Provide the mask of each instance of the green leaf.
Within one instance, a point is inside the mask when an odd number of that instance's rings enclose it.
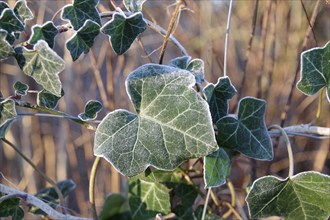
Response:
[[[28,85],[25,84],[20,82],[21,81],[17,81],[13,86],[14,90],[15,88],[15,93],[20,95],[22,96],[26,95],[29,88]]]
[[[111,43],[113,49],[116,54],[120,55],[126,52],[130,47],[134,41],[147,27],[147,25],[143,18],[142,13],[138,12],[128,17],[119,13],[115,13],[110,21],[109,21],[100,29],[104,34],[109,35],[109,39]]]
[[[205,188],[214,187],[220,186],[226,183],[226,178],[230,175],[231,161],[227,153],[221,148],[220,147],[217,151],[211,154],[206,156],[204,162],[204,172]]]
[[[87,20],[81,28],[67,41],[66,46],[68,50],[69,50],[72,57],[73,61],[77,60],[82,53],[83,53],[87,54],[92,46],[96,37],[100,32],[100,26],[96,23],[90,20]]]
[[[97,128],[94,145],[94,154],[103,157],[115,166],[123,175],[133,176],[142,172],[150,165],[162,170],[172,170],[185,160],[205,156],[216,150],[217,146],[215,141],[213,128],[207,103],[200,97],[192,87],[196,83],[192,74],[187,71],[168,66],[152,64],[148,64],[138,68],[129,75],[126,81],[126,89],[135,108],[137,115],[124,110],[117,110],[108,114]]]
[[[53,208],[56,209],[56,207],[59,203],[59,198],[57,193],[54,187],[50,187],[40,190],[35,196],[39,198],[48,204]],[[58,187],[62,194],[64,198],[76,188],[76,184],[70,179],[67,180],[58,182],[56,185]],[[37,215],[47,215],[42,210],[37,207],[33,206],[31,206],[28,211]]]
[[[14,49],[11,46],[6,40],[7,35],[7,31],[3,30],[0,30],[0,60],[2,60],[10,57],[14,55],[15,53]]]
[[[193,185],[182,183],[176,185],[174,189],[171,193],[172,201],[171,203],[173,212],[174,212],[179,219],[193,219],[193,210],[192,208],[198,195],[198,193],[196,189]]]
[[[267,131],[264,119],[265,117],[265,110],[266,102],[262,100],[254,98],[249,97],[241,99],[240,104],[239,102],[238,118],[230,116],[226,116],[217,121],[216,125],[218,129],[218,134],[217,139],[220,147],[225,147],[234,150],[238,151],[247,156],[255,159],[264,160],[272,160],[273,156],[272,144],[271,139]]]
[[[183,57],[178,57],[171,60],[170,61],[168,65],[175,67],[177,67],[181,69],[187,69],[189,62],[191,59],[191,57],[189,56],[181,56]]]
[[[195,216],[194,220],[200,220],[202,219],[202,215],[204,206],[203,205],[199,205],[196,210],[195,212]],[[207,213],[206,212],[205,219],[206,220],[220,220],[221,218],[213,214]]]
[[[18,31],[22,31],[24,30],[24,26],[22,22],[17,18],[13,10],[9,8],[7,8],[3,10],[0,17],[0,29],[6,30],[9,34],[10,33]]]
[[[159,183],[155,182],[149,182],[142,180],[138,179],[134,181],[129,181],[129,203],[132,215],[132,219],[140,220],[141,219],[148,219],[155,216],[159,213],[163,214],[167,214],[171,212],[170,205],[170,201],[169,190],[163,185]]]
[[[53,94],[59,97],[61,96],[61,90],[62,86],[58,74],[65,69],[65,63],[63,59],[56,54],[48,45],[45,41],[39,40],[37,44],[35,44],[33,50],[26,49],[25,47],[19,47],[15,48],[16,55],[16,59],[20,67],[26,75],[31,76],[35,81],[41,85],[47,90]]]
[[[5,100],[1,102],[0,103],[0,127],[1,127],[5,124],[7,120],[10,120],[16,118],[17,115],[15,107],[15,103],[14,100],[8,99],[9,100]]]
[[[212,121],[215,123],[221,118],[227,115],[228,113],[228,101],[236,94],[236,90],[235,88],[228,77],[220,77],[216,85],[210,84],[204,88],[204,92],[206,95],[209,105],[210,110],[212,117]]]
[[[32,33],[28,42],[31,44],[35,44],[39,41],[37,40],[45,40],[49,46],[49,47],[53,48],[53,47],[55,43],[55,37],[58,33],[58,29],[56,27],[53,22],[49,21],[41,25],[34,25],[32,28]]]
[[[111,193],[106,199],[99,217],[100,219],[101,220],[118,220],[116,219],[125,220],[130,220],[131,216],[129,208],[128,199],[121,195],[122,194]]]
[[[0,1],[0,16],[1,14],[2,13],[4,9],[9,8],[10,8],[8,4],[6,2]]]
[[[61,93],[61,97],[56,96],[51,93],[48,91],[44,89],[38,93],[37,98],[37,103],[39,106],[43,106],[47,108],[53,109],[56,108],[58,102],[60,98],[64,96],[64,92],[62,88]]]
[[[30,20],[34,18],[34,17],[30,9],[29,9],[25,0],[18,0],[15,5],[13,10],[20,21],[24,24],[27,21],[25,20]]]
[[[62,11],[61,18],[67,20],[69,20],[72,25],[74,27],[74,31],[79,29],[84,25],[85,21],[89,19],[99,24],[101,24],[99,13],[96,7],[98,4],[99,0],[73,0],[73,4],[66,5],[63,9]]]
[[[5,135],[8,130],[13,122],[14,122],[16,118],[12,118],[7,120],[0,126],[0,139],[5,137]]]
[[[144,3],[147,0],[125,0],[123,1],[125,8],[126,6],[126,9],[132,12],[135,12],[142,11],[142,7]]]
[[[309,171],[311,172],[303,172],[289,178],[283,180],[273,176],[267,176],[257,179],[253,184],[251,189],[246,198],[250,214],[252,218],[259,218],[271,216],[280,216],[286,219],[303,219],[307,220],[316,219],[328,219],[330,212],[330,176],[315,172]]]
[[[301,54],[301,77],[298,83],[297,82],[297,87],[300,91],[306,95],[313,95],[318,92],[321,88],[325,87],[327,94],[327,98],[330,103],[330,41],[323,47],[313,48],[309,50],[305,51]]]
[[[99,101],[95,100],[90,100],[85,106],[84,113],[80,113],[78,116],[81,120],[85,121],[89,121],[97,119],[96,118],[98,113],[102,110],[103,106],[102,105]]]
[[[7,217],[11,216],[12,218],[12,220],[19,220],[23,219],[24,215],[24,213],[23,209],[19,206],[20,200],[21,199],[15,198],[12,198],[5,200],[2,202],[0,202],[0,217]],[[0,192],[0,198],[3,196]]]

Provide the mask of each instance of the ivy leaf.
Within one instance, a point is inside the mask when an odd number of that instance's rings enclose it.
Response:
[[[175,185],[175,189],[171,191],[172,203],[171,201],[173,211],[179,219],[193,219],[194,214],[192,208],[198,195],[198,193],[194,185],[182,183]]]
[[[100,220],[115,220],[119,219],[124,220],[130,220],[131,216],[129,208],[128,199],[121,195],[122,194],[111,193],[106,199],[104,203],[103,208],[100,214]]]
[[[11,46],[6,40],[7,35],[7,31],[5,30],[0,30],[0,60],[2,60],[12,56],[16,53],[15,52],[13,48]]]
[[[325,87],[327,94],[327,98],[330,103],[330,41],[323,47],[313,48],[302,53],[301,56],[301,77],[298,83],[297,82],[297,87],[300,91],[306,95],[313,95],[318,92],[321,88]]]
[[[98,113],[102,110],[103,106],[102,105],[99,101],[95,100],[90,100],[85,106],[84,112],[79,114],[78,116],[81,120],[85,121],[89,121],[97,119],[96,118]]]
[[[7,120],[10,120],[16,118],[17,115],[15,107],[15,103],[14,100],[8,99],[9,100],[5,100],[1,102],[0,103],[0,127],[1,127],[5,124]]]
[[[13,86],[14,90],[15,88],[15,93],[21,95],[21,96],[25,96],[26,95],[29,88],[28,85],[25,84],[19,81],[17,81]]]
[[[7,8],[10,8],[8,4],[6,2],[0,1],[0,14],[2,14],[3,10]]]
[[[159,213],[163,214],[167,214],[171,212],[170,205],[170,201],[169,190],[163,185],[159,183],[155,182],[150,182],[138,179],[133,181],[129,180],[129,203],[132,215],[132,219],[135,220],[144,219],[148,219],[154,217]]]
[[[267,176],[257,179],[253,184],[251,189],[246,198],[250,214],[252,218],[261,218],[275,215],[283,217],[286,219],[303,219],[307,220],[312,219],[327,219],[330,214],[330,207],[329,203],[330,199],[330,176],[315,172],[302,172],[292,177],[283,180],[273,176]]]
[[[66,5],[63,9],[62,11],[61,18],[64,19],[69,20],[72,25],[74,27],[74,31],[79,29],[84,25],[85,21],[89,19],[99,24],[101,24],[99,13],[96,7],[98,5],[99,1],[100,0],[73,0],[73,4]]]
[[[220,77],[216,85],[210,84],[204,88],[204,92],[206,95],[209,105],[210,110],[212,117],[212,121],[215,123],[221,118],[227,115],[228,113],[228,101],[236,94],[236,90],[235,88],[228,77]]]
[[[20,67],[26,75],[31,76],[35,81],[41,85],[47,90],[53,94],[59,97],[61,96],[61,90],[62,86],[58,75],[63,69],[64,71],[65,64],[64,60],[55,53],[48,45],[45,41],[39,40],[37,44],[35,44],[33,50],[26,49],[25,47],[19,47],[15,48],[16,55],[16,59]]]
[[[135,12],[142,11],[142,7],[144,3],[147,0],[125,0],[123,1],[125,8],[126,6],[126,9],[132,12]]]
[[[22,31],[24,30],[24,26],[22,22],[18,19],[12,9],[8,8],[5,8],[2,12],[0,18],[0,29],[6,30],[9,34],[10,33],[18,31]]]
[[[62,88],[61,93],[61,97],[56,96],[51,93],[48,91],[44,89],[38,93],[37,98],[37,105],[52,109],[56,108],[58,102],[60,98],[64,96],[64,92]]]
[[[217,138],[219,146],[228,148],[234,150],[238,151],[247,156],[255,159],[264,160],[272,160],[273,156],[272,145],[271,139],[267,131],[264,119],[265,117],[265,108],[266,102],[262,100],[254,98],[249,97],[241,99],[240,104],[239,102],[238,118],[235,118],[231,116],[226,116],[217,121],[216,125],[218,129],[218,134]]]
[[[49,204],[52,208],[56,209],[56,207],[59,203],[59,198],[57,193],[54,187],[50,187],[40,190],[35,196],[39,198]],[[58,182],[56,185],[58,187],[62,194],[64,198],[71,192],[75,189],[76,185],[71,179],[66,180]],[[32,205],[29,209],[29,213],[30,212],[37,215],[47,215],[42,210],[37,207],[33,206]]]
[[[109,39],[111,43],[113,49],[116,54],[120,55],[126,52],[130,47],[134,41],[147,27],[147,25],[143,18],[142,13],[138,12],[128,17],[124,15],[117,13],[114,14],[111,20],[106,23],[101,29],[104,34],[109,35]]]
[[[214,187],[220,186],[226,183],[226,179],[230,174],[230,169],[231,161],[227,153],[221,148],[220,147],[217,151],[205,157],[204,168],[204,174],[205,188]]]
[[[55,37],[58,33],[58,30],[54,24],[50,20],[42,25],[34,25],[32,28],[32,33],[30,37],[29,42],[30,44],[34,44],[38,42],[38,40],[45,40],[49,46],[49,47],[53,48],[53,47],[55,43]]]
[[[192,87],[196,83],[194,77],[187,71],[168,66],[152,64],[148,64],[140,67],[131,73],[126,80],[126,88],[137,113],[137,115],[125,110],[117,110],[108,114],[97,128],[94,145],[94,154],[103,157],[111,163],[121,172],[125,175],[132,176],[136,175],[142,172],[150,165],[163,170],[172,170],[185,160],[198,157],[205,156],[216,150],[217,145],[214,139],[214,133],[210,115],[207,104],[196,92]]]
[[[171,60],[170,61],[168,65],[175,67],[177,67],[181,69],[187,69],[189,62],[191,59],[191,57],[189,56],[181,56],[183,57],[178,57]]]
[[[25,0],[21,0],[17,1],[13,9],[16,15],[20,20],[23,24],[27,21],[25,20],[30,20],[34,18],[34,17]]]
[[[73,61],[77,60],[82,53],[83,53],[87,54],[92,46],[96,37],[100,32],[100,26],[96,23],[90,20],[87,20],[81,28],[67,41],[66,46],[68,50],[69,50],[72,57]]]
[[[9,198],[11,199],[4,200],[4,201],[0,203],[0,217],[6,217],[11,216],[12,218],[12,220],[19,220],[23,219],[24,215],[24,213],[23,209],[19,206],[20,200],[21,199],[15,198]],[[0,198],[3,196],[0,192]]]

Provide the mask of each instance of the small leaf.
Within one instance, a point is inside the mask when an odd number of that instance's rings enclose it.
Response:
[[[87,20],[81,28],[67,41],[66,46],[68,50],[69,50],[72,57],[73,61],[77,60],[82,53],[83,53],[87,54],[92,46],[96,37],[100,32],[100,26],[96,23],[90,20]]]
[[[131,100],[134,105],[137,115],[124,110],[117,110],[108,114],[97,128],[94,145],[94,154],[103,157],[111,163],[121,172],[125,175],[132,176],[136,175],[142,172],[150,165],[162,170],[173,170],[181,163],[187,159],[205,156],[216,150],[217,146],[214,137],[214,133],[210,115],[206,101],[201,98],[192,87],[196,82],[194,77],[190,72],[169,66],[149,64],[138,68],[129,75],[126,81],[126,88]]]
[[[283,180],[273,176],[266,176],[258,179],[254,182],[250,191],[247,196],[246,200],[248,205],[250,216],[253,218],[261,218],[271,216],[278,216],[283,217],[288,220],[291,219],[303,219],[307,220],[316,219],[328,219],[330,212],[330,176],[315,172],[302,172],[292,177]]]
[[[17,115],[15,107],[15,103],[14,100],[8,99],[9,100],[5,100],[1,102],[0,103],[0,127],[2,127],[6,122],[6,121],[14,119]]]
[[[147,25],[143,18],[143,14],[139,12],[131,15],[132,16],[127,17],[121,14],[117,13],[114,14],[111,20],[106,23],[101,29],[104,34],[109,35],[110,41],[113,49],[116,54],[120,55],[126,52],[134,41],[147,27]]]
[[[44,89],[38,93],[37,98],[37,103],[39,106],[43,106],[47,108],[53,109],[56,108],[58,102],[60,98],[64,96],[64,92],[62,88],[61,93],[61,97],[56,96],[51,93],[48,91]]]
[[[330,103],[330,41],[323,47],[318,47],[305,51],[301,55],[301,77],[298,83],[297,82],[297,87],[300,91],[306,95],[313,95],[318,92],[321,88],[325,87],[327,94],[327,98]]]
[[[11,46],[6,40],[7,35],[7,31],[3,30],[0,30],[0,60],[2,60],[10,57],[14,55],[15,53],[14,49]]]
[[[15,93],[21,95],[21,96],[25,96],[26,95],[29,88],[28,85],[25,84],[20,82],[21,81],[17,81],[17,83],[16,81],[13,87],[15,89]]]
[[[57,193],[54,187],[50,187],[40,190],[35,196],[46,202],[48,204],[53,208],[56,209],[56,207],[59,203],[59,198]],[[70,179],[67,180],[58,182],[56,185],[58,187],[62,194],[64,198],[70,194],[76,187],[76,184]],[[37,207],[33,206],[29,207],[29,212],[39,215],[47,215],[42,210]]]
[[[196,190],[195,186],[190,184],[180,183],[175,186],[174,190],[171,191],[172,203],[171,201],[172,210],[176,215],[179,219],[193,219],[193,210],[192,208],[198,195],[198,191]]]
[[[85,106],[84,113],[79,114],[78,116],[81,120],[85,121],[89,121],[97,119],[96,118],[98,113],[102,110],[103,106],[102,105],[99,101],[95,100],[90,100]]]
[[[226,179],[230,174],[230,169],[231,161],[227,153],[221,148],[220,147],[217,151],[205,157],[204,168],[204,172],[205,188],[214,187],[220,186],[226,183]]]
[[[49,47],[53,48],[55,41],[55,37],[58,33],[58,30],[54,24],[50,20],[42,25],[34,25],[32,28],[32,33],[28,42],[31,44],[35,44],[39,41],[37,40],[45,40],[49,46]]]
[[[147,0],[125,0],[123,1],[124,3],[124,7],[125,5],[126,9],[132,12],[135,12],[142,11],[142,7],[144,3]]]
[[[204,61],[200,59],[193,59],[193,60],[189,62],[187,69],[189,71],[195,76],[196,80],[197,83],[202,84],[202,83],[204,80]]]
[[[159,213],[163,214],[167,214],[171,212],[170,205],[170,201],[169,190],[163,185],[159,183],[148,182],[143,180],[138,179],[134,181],[129,181],[129,203],[132,215],[132,220],[148,219],[154,217]]]
[[[191,57],[189,56],[181,56],[183,57],[178,57],[171,60],[170,61],[168,65],[175,67],[177,67],[181,69],[187,69],[189,62],[191,59]]]
[[[20,67],[26,75],[31,76],[35,81],[41,85],[47,90],[53,94],[59,97],[61,96],[61,90],[62,86],[58,74],[65,69],[65,63],[63,59],[56,54],[48,45],[45,41],[39,40],[37,44],[35,44],[33,50],[26,49],[25,47],[19,47],[15,48],[16,55],[16,59]]]
[[[129,208],[128,199],[121,195],[122,194],[111,193],[106,199],[103,206],[102,210],[100,214],[100,220],[119,220],[117,219],[124,220],[130,220],[131,216]]]
[[[272,143],[264,121],[265,115],[265,108],[266,102],[262,100],[248,97],[241,100],[239,104],[238,117],[237,119],[231,116],[226,116],[217,121],[216,125],[218,129],[218,134],[217,138],[219,146],[228,148],[234,150],[238,151],[247,156],[255,159],[264,160],[272,160],[273,156]]]
[[[99,13],[96,7],[98,4],[99,0],[73,0],[73,4],[66,5],[63,9],[62,11],[61,18],[67,20],[69,20],[72,25],[74,27],[74,31],[79,29],[84,25],[85,21],[89,19],[99,24],[101,24]]]
[[[25,21],[26,23],[26,20],[30,20],[34,18],[34,17],[30,9],[29,9],[25,0],[21,0],[17,1],[13,9],[16,15],[24,25]]]
[[[24,30],[24,26],[22,22],[17,18],[13,10],[9,8],[7,8],[3,10],[0,17],[0,29],[6,30],[9,34],[10,33],[18,31],[22,31]]]
[[[6,2],[0,1],[0,15],[1,15],[4,9],[9,8],[10,8],[8,4]]]
[[[14,122],[16,118],[12,118],[7,120],[0,126],[0,139],[5,137],[5,135],[8,130],[13,122]]]
[[[5,200],[2,202],[0,202],[0,217],[7,217],[11,216],[12,218],[12,220],[19,220],[23,219],[24,215],[24,213],[23,209],[19,206],[20,200],[21,199],[15,198],[12,198]],[[0,198],[3,196],[0,192]]]
[[[236,90],[235,88],[228,77],[220,77],[216,85],[210,84],[204,88],[204,92],[206,95],[208,101],[213,123],[215,123],[221,118],[227,115],[228,113],[228,101],[236,94]]]

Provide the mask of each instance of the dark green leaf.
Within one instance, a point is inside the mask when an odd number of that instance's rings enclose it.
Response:
[[[45,41],[39,40],[37,44],[35,44],[33,50],[26,49],[25,47],[19,47],[15,48],[16,55],[16,59],[20,67],[26,75],[31,76],[35,81],[41,85],[47,90],[53,94],[59,97],[61,96],[61,91],[62,85],[59,78],[58,74],[63,70],[64,70],[65,64],[64,60],[55,53],[48,45]]]
[[[37,99],[37,103],[39,106],[43,106],[47,108],[53,109],[56,108],[58,102],[60,98],[64,96],[64,92],[62,88],[61,93],[61,97],[56,96],[51,93],[48,91],[44,89],[38,93]]]
[[[134,41],[147,27],[147,25],[143,18],[143,14],[139,12],[131,15],[132,16],[127,17],[124,15],[117,13],[114,14],[112,19],[103,26],[101,30],[104,34],[109,35],[110,41],[113,49],[116,54],[120,55],[126,52]]]
[[[10,33],[18,31],[22,31],[24,30],[24,26],[22,22],[17,18],[13,10],[9,8],[7,8],[3,10],[0,17],[0,29],[6,30],[9,34]]]
[[[3,10],[7,8],[10,8],[8,4],[6,2],[0,1],[0,15],[1,15]]]
[[[97,128],[94,145],[94,154],[103,157],[110,162],[122,173],[129,176],[133,176],[142,172],[150,165],[163,170],[173,170],[181,163],[187,159],[205,156],[216,150],[217,146],[214,137],[214,133],[210,115],[207,104],[196,92],[192,87],[196,82],[191,72],[168,66],[152,64],[147,64],[137,69],[130,74],[126,81],[126,88],[137,113],[137,115],[124,110],[117,110],[108,114]]]
[[[10,120],[16,118],[17,115],[15,107],[15,102],[13,100],[9,99],[7,100],[3,100],[5,101],[0,102],[0,127],[1,127],[5,124],[7,120]]]
[[[55,25],[50,20],[42,25],[34,25],[32,28],[32,33],[30,38],[29,41],[30,44],[35,44],[39,41],[37,40],[45,40],[49,46],[49,47],[53,48],[55,41],[55,36],[57,35],[58,31]]]
[[[112,193],[107,197],[100,214],[100,220],[119,220],[117,219],[124,220],[130,220],[131,216],[129,208],[128,199],[123,196],[119,194]]]
[[[301,78],[297,84],[297,88],[303,93],[307,95],[313,95],[318,92],[321,88],[325,87],[327,94],[327,98],[330,103],[330,40],[325,46],[321,48],[320,47],[309,49],[311,50],[306,51],[301,54]]]
[[[202,205],[198,206],[198,207],[195,212],[195,216],[194,220],[200,220],[202,219],[202,215],[204,206]],[[205,220],[220,220],[221,218],[213,214],[206,213]]]
[[[225,151],[221,148],[220,147],[217,151],[205,157],[204,164],[204,171],[205,187],[215,187],[220,186],[226,183],[226,179],[230,174],[230,169],[231,161],[229,157]]]
[[[149,182],[142,180],[138,179],[134,181],[129,180],[129,203],[132,215],[132,218],[137,220],[144,219],[148,219],[155,216],[159,213],[163,214],[167,214],[171,212],[170,205],[170,201],[169,190],[163,185],[159,183],[155,182]]]
[[[101,24],[99,13],[96,7],[98,4],[99,0],[73,0],[73,4],[66,5],[63,9],[62,12],[62,16],[61,14],[62,19],[66,19],[70,21],[75,30],[77,30],[81,28],[84,24],[87,19],[91,20],[99,24]]]
[[[181,56],[183,57],[178,57],[171,60],[170,61],[168,65],[175,67],[177,67],[181,69],[187,69],[189,62],[191,59],[191,57],[189,56]]]
[[[174,196],[172,196],[172,209],[173,211],[179,219],[188,219],[192,219],[193,215],[193,206],[197,197],[198,193],[196,189],[193,185],[186,184],[184,183],[179,183],[181,184],[177,184],[173,191],[170,193]]]
[[[15,52],[13,48],[11,46],[7,41],[6,39],[7,35],[7,31],[3,30],[0,30],[0,60],[2,60],[12,56],[16,53]]]
[[[22,209],[19,205],[20,201],[20,199],[16,198],[12,198],[5,200],[2,202],[0,202],[0,217],[7,217],[11,216],[12,218],[12,220],[19,220],[23,219],[24,215],[24,211]],[[2,195],[0,192],[0,199]]]
[[[30,20],[34,18],[34,17],[30,9],[29,9],[25,0],[18,0],[15,5],[13,10],[20,21],[24,24],[27,21],[25,20]]]
[[[16,39],[15,34],[16,33],[8,33],[6,37],[6,41],[11,45],[13,45]]]
[[[9,119],[4,122],[0,127],[0,139],[5,137],[6,132],[7,132],[11,125],[15,120],[17,118],[11,118],[13,119]]]
[[[236,94],[236,90],[235,88],[228,77],[220,77],[216,85],[210,84],[206,87],[205,86],[204,92],[206,95],[209,105],[210,110],[212,117],[212,121],[215,123],[221,118],[227,115],[228,113],[228,101]]]
[[[84,113],[79,114],[78,116],[81,120],[85,121],[89,121],[97,119],[96,118],[98,113],[102,110],[103,106],[102,105],[99,101],[95,100],[90,100],[85,106]]]
[[[142,7],[144,3],[147,0],[125,0],[123,1],[124,3],[124,7],[125,5],[126,9],[132,12],[135,12],[142,11]]]
[[[202,84],[202,83],[204,80],[204,64],[203,60],[199,59],[193,59],[193,60],[189,62],[187,69],[189,71],[195,76],[196,80],[197,83]]]
[[[67,41],[66,46],[68,50],[69,50],[72,57],[73,61],[77,60],[82,53],[88,53],[90,48],[93,46],[94,41],[96,37],[100,32],[100,26],[96,23],[90,20],[87,20],[81,28]]]
[[[265,110],[266,102],[262,100],[248,97],[241,100],[239,104],[238,118],[230,116],[226,116],[217,121],[216,125],[218,129],[218,134],[217,138],[219,146],[228,148],[234,150],[238,151],[249,157],[256,159],[263,160],[272,160],[273,156],[272,144],[271,139],[267,131],[264,119],[265,117]]]
[[[252,218],[261,218],[275,215],[283,217],[288,220],[301,219],[309,220],[316,219],[328,219],[330,212],[330,176],[315,172],[303,172],[285,180],[272,176],[268,176],[260,178],[254,182],[246,200],[248,204],[250,214]]]
[[[15,93],[23,96],[26,95],[29,88],[28,85],[25,84],[20,82],[21,81],[17,81],[17,83],[16,81],[13,87],[15,89]]]
[[[35,196],[39,198],[48,204],[55,209],[56,209],[56,207],[59,203],[59,198],[57,193],[54,187],[50,187],[42,190],[38,192]],[[56,183],[57,188],[58,187],[62,194],[64,198],[71,192],[75,189],[76,185],[71,179],[70,179]],[[36,214],[43,215],[47,215],[42,210],[37,207],[33,206],[31,206],[29,210],[29,212]]]

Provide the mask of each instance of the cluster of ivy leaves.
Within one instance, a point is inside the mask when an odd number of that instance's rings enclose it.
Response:
[[[178,167],[181,163],[193,158],[204,158],[204,180],[206,188],[222,186],[230,174],[231,160],[235,151],[257,160],[273,160],[272,142],[265,123],[265,115],[266,101],[247,96],[240,100],[237,115],[229,115],[228,110],[229,101],[235,96],[236,90],[228,77],[220,77],[215,85],[210,83],[203,88],[204,78],[204,64],[202,60],[184,56],[173,59],[166,65],[146,64],[132,71],[126,80],[126,90],[136,112],[119,109],[109,113],[97,127],[94,144],[94,154],[105,159],[124,175],[129,176],[129,184],[128,197],[118,194],[112,194],[107,197],[100,219],[147,219],[159,214],[175,213],[178,219],[201,219],[203,206],[193,209],[194,202],[200,192],[192,183],[186,183]],[[55,45],[55,38],[61,31],[64,26],[73,28],[74,34],[66,41],[66,47],[69,51],[74,62],[84,53],[88,53],[98,35],[105,34],[109,36],[109,40],[115,54],[120,55],[126,52],[138,36],[147,29],[147,24],[142,13],[142,6],[145,0],[123,0],[127,12],[119,11],[101,14],[97,10],[98,0],[76,0],[62,8],[61,19],[70,23],[58,27],[51,21],[32,26],[32,33],[27,42],[16,44],[20,34],[25,28],[25,21],[34,18],[25,0],[19,0],[12,9],[7,3],[0,1],[0,61],[14,56],[21,70],[44,88],[37,95],[36,105],[49,109],[55,109],[58,101],[65,93],[58,75],[65,69],[65,62],[53,49]],[[256,218],[277,215],[290,219],[298,217],[311,220],[315,216],[326,219],[330,212],[330,177],[316,172],[305,172],[286,179],[280,179],[273,176],[264,177],[255,181],[246,199],[251,217]],[[302,54],[302,74],[297,86],[304,94],[312,95],[325,86],[328,100],[330,91],[330,42],[325,47],[313,49]],[[18,101],[14,97],[27,95],[29,86],[17,81],[13,86],[16,96],[5,98],[0,93],[0,139],[5,136],[6,131],[17,117],[16,106]],[[20,219],[24,216],[17,199],[0,203],[0,217],[11,216],[15,219]],[[94,120],[103,107],[100,102],[93,100],[86,103],[84,112],[78,115],[78,119],[86,122]],[[35,195],[54,205],[58,204],[58,198],[54,188],[47,188]],[[58,183],[58,187],[65,196],[74,189],[74,183],[70,180]],[[35,214],[45,214],[40,210],[32,206],[30,211]],[[111,20],[103,23],[102,19],[110,16]],[[217,219],[214,215],[208,214],[209,219]],[[154,172],[149,167],[158,168]]]

